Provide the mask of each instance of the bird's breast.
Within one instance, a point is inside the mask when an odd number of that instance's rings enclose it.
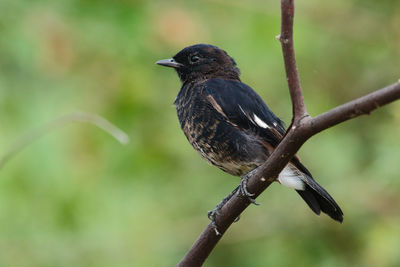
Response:
[[[238,129],[227,121],[225,117],[215,110],[209,103],[199,92],[180,92],[175,103],[176,105],[179,122],[184,133],[190,143],[199,154],[210,163],[233,175],[241,176],[250,171],[264,162],[267,156],[265,149],[255,137]]]

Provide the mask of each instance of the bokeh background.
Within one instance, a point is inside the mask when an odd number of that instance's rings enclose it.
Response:
[[[242,0],[175,1],[37,0],[0,0],[0,155],[5,153],[18,137],[62,115],[77,110],[100,114],[128,133],[132,141],[124,147],[103,131],[84,123],[69,124],[42,137],[19,153],[0,169],[0,266],[175,266],[209,221],[205,214],[238,184],[238,180],[206,164],[190,146],[181,132],[172,103],[180,87],[179,79],[172,70],[155,66],[155,60],[171,57],[183,47],[196,43],[212,43],[225,49],[235,58],[242,72],[242,80],[256,89],[271,108],[289,125],[291,116],[291,107],[285,77],[280,45],[275,37],[280,31],[280,1]],[[296,193],[277,184],[272,185],[258,200],[263,205],[250,207],[224,237],[208,260],[205,266],[400,266],[400,101],[382,108],[372,114],[348,122],[315,136],[300,151],[301,158],[317,179],[335,198],[346,214],[341,226],[326,216],[315,216]],[[309,114],[316,115],[333,107],[396,81],[400,78],[400,2],[396,0],[346,0],[324,1],[297,1],[295,28],[295,44],[300,74]]]

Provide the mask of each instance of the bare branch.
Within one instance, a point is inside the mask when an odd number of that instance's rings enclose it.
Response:
[[[259,167],[257,171],[247,184],[249,192],[254,192],[255,196],[259,196],[275,179],[297,151],[312,135],[345,121],[359,116],[364,114],[368,114],[379,107],[394,101],[400,99],[400,82],[394,84],[352,101],[324,113],[314,118],[307,117],[301,120],[300,125],[295,128],[289,129],[288,133],[278,146],[263,165]],[[250,204],[247,199],[235,194],[222,208],[219,215],[216,219],[219,231],[222,235],[216,235],[211,223],[207,227],[199,237],[192,247],[182,260],[177,266],[201,266],[205,260],[227,229],[234,221]]]
[[[373,110],[392,102],[395,100],[400,98],[400,81],[396,83],[349,102],[345,104],[339,106],[316,117],[312,119],[312,134],[315,134],[323,130],[345,121],[358,116],[366,114],[370,114]]]
[[[287,80],[288,82],[290,94],[292,100],[293,114],[293,123],[294,123],[309,114],[307,114],[299,78],[294,49],[293,40],[293,31],[294,9],[294,0],[281,0],[281,33],[278,39],[279,39],[281,43],[285,66]]]
[[[293,30],[294,0],[281,0],[282,17],[281,34],[278,38],[281,42],[288,84],[292,102],[293,110],[293,115],[292,124],[285,136],[277,147],[262,166],[260,166],[249,180],[247,184],[249,192],[255,193],[255,197],[259,196],[276,178],[282,170],[300,148],[310,137],[319,132],[345,121],[359,116],[364,114],[368,114],[374,110],[384,105],[400,99],[400,82],[394,84],[342,105],[313,118],[307,114],[297,69],[293,45]],[[177,266],[201,266],[212,251],[227,229],[235,220],[250,204],[248,199],[236,194],[222,207],[219,214],[216,218],[216,224],[221,235],[216,235],[211,222],[206,228],[183,259],[179,262]]]

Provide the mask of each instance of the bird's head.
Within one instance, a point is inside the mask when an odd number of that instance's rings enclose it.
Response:
[[[218,77],[228,79],[239,80],[240,71],[236,66],[236,62],[223,50],[215,46],[206,44],[198,44],[184,48],[172,58],[158,61],[156,63],[160,65],[174,68],[177,72],[180,78],[183,83],[188,82]]]

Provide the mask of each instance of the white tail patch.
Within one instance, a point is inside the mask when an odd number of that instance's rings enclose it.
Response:
[[[291,188],[298,190],[305,190],[305,184],[301,179],[298,173],[297,173],[288,167],[285,167],[279,175],[278,178],[279,183],[280,183],[285,186]]]
[[[264,121],[260,119],[257,115],[253,114],[255,123],[259,126],[263,128],[269,128],[269,127]]]

